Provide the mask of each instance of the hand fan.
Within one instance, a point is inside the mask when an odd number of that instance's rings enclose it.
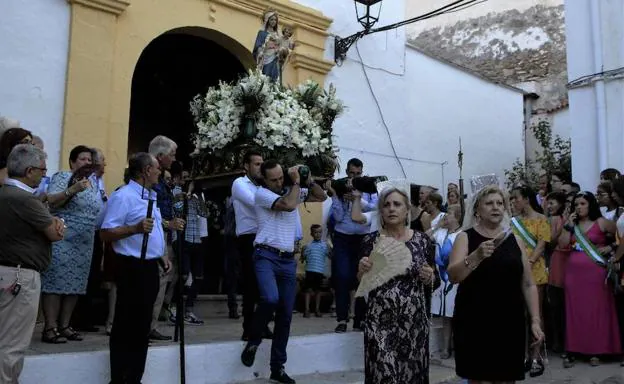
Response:
[[[368,293],[386,283],[396,276],[406,274],[412,262],[412,255],[405,243],[384,235],[381,235],[375,245],[369,257],[372,264],[372,269],[363,275],[356,293],[356,297],[366,297]]]

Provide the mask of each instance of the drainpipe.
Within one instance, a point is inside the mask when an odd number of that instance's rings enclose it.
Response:
[[[608,167],[607,125],[606,118],[606,103],[604,79],[599,79],[595,83],[596,105],[598,144],[598,154],[599,172]],[[590,8],[594,59],[594,73],[598,73],[603,71],[603,62],[602,58],[603,50],[602,42],[600,5],[601,1],[589,0]]]

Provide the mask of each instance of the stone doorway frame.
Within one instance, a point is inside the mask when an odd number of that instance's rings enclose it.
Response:
[[[127,152],[131,88],[134,69],[143,50],[153,39],[168,31],[185,27],[198,27],[219,32],[213,36],[227,36],[217,41],[218,37],[207,37],[228,49],[248,68],[252,68],[251,50],[257,32],[261,25],[260,18],[267,6],[276,9],[280,15],[280,24],[292,26],[298,45],[287,66],[284,77],[287,84],[297,84],[310,78],[322,84],[335,63],[324,59],[325,45],[331,20],[315,9],[305,7],[288,0],[67,0],[71,5],[71,22],[63,130],[60,161],[64,164],[68,163],[69,152],[75,145],[84,144],[102,149],[107,159],[107,190],[112,190],[122,183],[124,169],[127,163]]]

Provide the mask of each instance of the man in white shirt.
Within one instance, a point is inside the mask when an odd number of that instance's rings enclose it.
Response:
[[[294,384],[294,380],[289,377],[283,369],[287,359],[286,350],[296,293],[296,273],[297,263],[294,257],[294,246],[297,227],[299,204],[305,200],[309,190],[308,202],[325,201],[326,196],[321,187],[311,181],[311,175],[305,180],[300,180],[299,165],[288,169],[288,176],[292,181],[292,186],[284,188],[284,172],[277,161],[270,160],[262,163],[261,170],[265,186],[258,189],[255,195],[255,209],[258,227],[255,242],[254,264],[261,298],[255,313],[249,340],[241,356],[243,364],[250,367],[254,363],[256,351],[262,339],[262,333],[275,313],[275,325],[271,353],[271,380],[279,383]],[[302,182],[308,189],[301,189]]]
[[[242,269],[243,297],[242,309],[243,319],[243,331],[242,340],[249,341],[255,308],[258,301],[258,289],[253,260],[254,246],[254,241],[257,231],[257,227],[255,207],[255,195],[260,186],[262,178],[261,171],[263,160],[261,153],[250,149],[245,155],[243,165],[247,175],[237,178],[232,184],[232,203],[234,208],[238,251]],[[271,338],[272,334],[268,328],[265,332],[265,338]],[[230,318],[236,318],[238,314],[230,312]]]
[[[152,217],[147,217],[148,200],[157,200],[156,193],[152,188],[158,183],[160,174],[159,164],[155,157],[147,153],[138,153],[129,160],[130,182],[113,193],[110,198],[100,233],[102,241],[111,242],[115,255],[117,298],[113,326],[110,341],[111,384],[140,383],[144,372],[154,303],[159,290],[159,260],[167,271],[171,268],[165,252],[166,246],[162,218],[159,208],[154,203]],[[146,252],[143,258],[142,247],[144,234],[149,234]]]

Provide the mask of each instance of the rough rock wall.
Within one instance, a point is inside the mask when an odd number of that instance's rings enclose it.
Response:
[[[487,77],[512,85],[533,82],[542,92],[536,106],[540,109],[556,108],[566,100],[567,96],[565,85],[567,81],[564,20],[564,7],[538,5],[523,11],[509,10],[504,12],[492,13],[479,17],[460,21],[452,25],[432,28],[410,38],[411,43],[430,54],[441,57],[471,69]]]

